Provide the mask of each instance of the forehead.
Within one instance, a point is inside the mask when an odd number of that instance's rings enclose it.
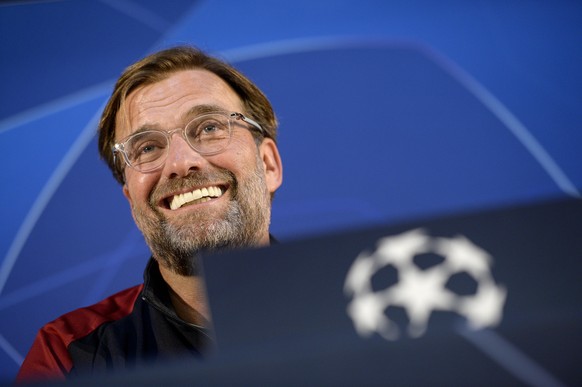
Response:
[[[242,101],[230,86],[214,73],[201,69],[177,71],[161,81],[139,87],[127,96],[120,108],[116,118],[116,140],[122,139],[143,126],[157,127],[161,129],[169,129],[181,126],[188,117],[188,112],[192,111],[196,106],[209,105],[218,107],[226,111],[242,111]]]

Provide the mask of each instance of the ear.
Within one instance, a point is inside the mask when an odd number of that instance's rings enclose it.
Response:
[[[282,163],[276,143],[271,138],[265,138],[260,145],[259,149],[265,172],[267,187],[270,193],[274,193],[279,188],[282,183],[283,177],[283,170]]]
[[[129,203],[130,207],[132,207],[132,200],[129,191],[127,187],[127,183],[125,183],[122,189],[124,197],[125,196]]]
[[[128,188],[127,183],[125,183],[122,188],[123,194],[127,200],[129,204],[130,208],[130,211],[133,219],[138,228],[140,227],[135,215],[135,213],[133,205],[133,200],[130,193]]]

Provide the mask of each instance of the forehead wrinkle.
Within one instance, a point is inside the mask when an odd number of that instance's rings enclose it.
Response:
[[[136,133],[151,130],[161,130],[165,129],[157,122],[145,122],[141,124],[135,129],[132,122],[139,123],[140,117],[144,112],[148,112],[152,109],[162,109],[188,97],[184,95],[169,101],[167,101],[167,96],[164,96],[163,93],[153,93],[153,96],[159,95],[159,98],[152,98],[152,94],[150,91],[155,84],[147,85],[131,93],[125,100],[120,110],[123,114],[124,126],[128,133],[123,137],[126,138]],[[166,101],[160,104],[159,101]]]
[[[226,109],[216,104],[200,104],[194,106],[184,113],[181,118],[184,123],[198,116],[211,113],[224,113],[228,112]],[[137,130],[132,133],[135,133],[148,130],[155,130],[166,129],[170,130],[173,128],[163,128],[157,123],[152,123],[146,122],[139,126]]]
[[[164,111],[169,109],[169,106],[176,105],[174,111],[174,120],[178,123],[186,124],[197,115],[213,112],[220,112],[241,111],[242,103],[236,92],[223,80],[211,73],[203,70],[205,76],[213,78],[208,82],[196,82],[192,90],[182,93],[181,89],[174,93],[177,81],[184,82],[179,76],[181,72],[162,81],[141,86],[127,95],[120,110],[123,125],[118,127],[123,133],[123,139],[140,130],[152,129],[168,129],[161,126],[156,117],[165,115]],[[207,96],[208,100],[189,108],[185,113],[179,114],[187,106],[189,98],[199,98]],[[225,100],[218,100],[215,95],[219,95]],[[149,115],[148,111],[153,112],[153,117]],[[117,131],[117,135],[122,134]]]

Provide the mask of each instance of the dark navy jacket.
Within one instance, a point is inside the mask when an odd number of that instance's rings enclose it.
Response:
[[[152,362],[160,363],[178,357],[182,358],[187,357],[200,358],[202,354],[209,350],[212,342],[209,332],[205,329],[185,322],[176,315],[170,300],[167,286],[159,271],[157,262],[151,258],[144,273],[144,284],[133,287],[113,295],[94,305],[72,311],[45,325],[39,332],[17,376],[17,381],[28,381],[52,379],[64,379],[73,375],[82,375],[110,370],[117,370],[146,365]]]

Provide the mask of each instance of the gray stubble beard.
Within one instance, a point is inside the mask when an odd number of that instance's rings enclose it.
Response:
[[[257,154],[257,162],[247,184],[242,189],[233,174],[228,171],[222,172],[230,175],[231,185],[231,196],[227,211],[221,219],[213,219],[203,213],[193,212],[185,225],[178,226],[169,222],[165,216],[150,203],[150,208],[155,216],[146,214],[135,207],[132,208],[136,222],[142,233],[156,260],[177,274],[185,276],[197,275],[200,270],[198,261],[200,254],[240,248],[251,247],[259,245],[270,222],[271,204],[268,191],[266,186],[264,173],[261,168],[261,162]]]

